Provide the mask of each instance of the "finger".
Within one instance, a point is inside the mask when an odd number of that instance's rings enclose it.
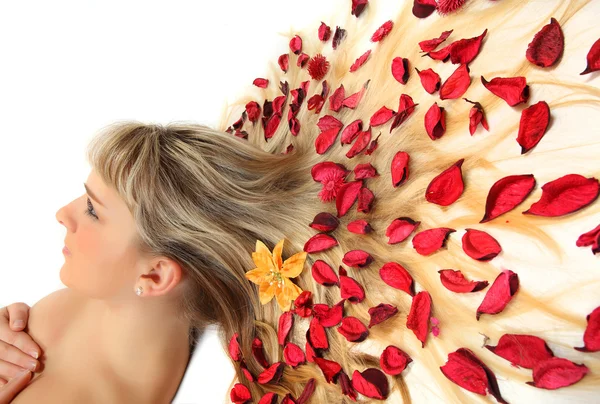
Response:
[[[12,345],[33,358],[39,358],[41,355],[41,349],[26,332],[20,331],[13,331],[8,326],[9,313],[6,307],[0,309],[0,340],[10,345]],[[0,358],[10,362],[10,360],[3,356],[0,351]]]
[[[19,349],[3,341],[0,341],[0,377],[7,379],[7,377],[13,377],[19,369],[17,368],[28,369],[34,371],[39,369],[39,361],[26,354]]]
[[[30,307],[26,304],[22,302],[18,302],[7,306],[8,316],[9,314],[10,327],[16,331],[20,331],[24,329],[28,321],[28,318]]]
[[[25,388],[31,379],[32,372],[26,371],[16,377],[9,380],[5,385],[0,388],[0,404],[6,404],[10,403],[13,399],[19,392]]]
[[[15,377],[20,373],[26,370],[32,370],[20,367],[11,363],[5,362],[7,361],[0,360],[0,378],[4,380],[4,383],[11,379]]]

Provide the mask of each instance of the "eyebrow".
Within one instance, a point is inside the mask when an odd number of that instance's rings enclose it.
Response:
[[[101,206],[104,208],[106,208],[105,207],[95,195],[95,194],[91,192],[91,191],[86,184],[85,182],[84,184],[83,184],[85,188],[88,195],[96,202]]]

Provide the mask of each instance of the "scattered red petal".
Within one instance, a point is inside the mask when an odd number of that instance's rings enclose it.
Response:
[[[450,58],[450,54],[452,47],[453,43],[452,43],[436,51],[431,51],[424,55],[422,56],[429,56],[431,59],[441,61],[445,64]]]
[[[368,337],[369,331],[365,325],[357,318],[352,316],[346,316],[342,318],[341,324],[336,330],[341,334],[350,342],[362,342]]]
[[[466,279],[460,270],[443,269],[438,271],[440,278],[441,282],[447,289],[456,293],[467,293],[479,291],[483,289],[488,286],[488,281],[470,281]]]
[[[399,348],[392,345],[388,345],[383,351],[380,357],[380,366],[383,371],[388,374],[393,376],[398,375],[406,368],[408,364],[412,362],[412,358],[406,353]]]
[[[261,109],[260,105],[256,102],[255,101],[251,101],[246,104],[245,108],[248,118],[251,122],[256,122],[260,117],[261,113]]]
[[[356,250],[351,250],[345,253],[341,261],[346,265],[350,267],[362,268],[368,265],[373,262],[373,258],[368,252],[358,249],[354,249]]]
[[[254,85],[261,88],[266,88],[268,85],[269,81],[268,79],[260,78],[256,78],[253,82]]]
[[[316,380],[312,377],[307,383],[304,388],[303,391],[296,401],[296,404],[303,404],[307,403],[314,392],[315,388]]]
[[[481,46],[483,40],[487,33],[487,29],[485,29],[483,33],[479,36],[471,38],[458,40],[452,43],[449,48],[450,60],[452,64],[467,64],[471,62],[479,53]]]
[[[333,269],[325,262],[321,260],[317,260],[313,264],[311,269],[313,278],[316,282],[322,285],[327,286],[339,285],[339,280]]]
[[[439,14],[444,15],[454,12],[463,6],[466,0],[438,0],[438,5],[437,10]]]
[[[600,252],[600,224],[593,229],[587,232],[580,235],[577,240],[576,243],[577,246],[580,247],[592,246],[592,252],[594,255]]]
[[[414,16],[418,18],[425,18],[429,16],[436,10],[437,6],[436,0],[414,0],[412,11]]]
[[[266,368],[270,365],[265,357],[265,354],[263,344],[261,339],[257,337],[256,336],[253,340],[252,345],[252,352],[254,357],[259,364],[265,368]]]
[[[321,22],[321,24],[318,30],[318,35],[319,39],[323,42],[325,42],[330,38],[331,34],[331,29],[328,25],[323,22]]]
[[[307,336],[308,334],[307,340],[309,340],[312,347],[319,349],[328,349],[329,345],[325,329],[314,316],[310,322]]]
[[[346,154],[346,158],[352,158],[361,153],[368,145],[371,140],[371,131],[370,127],[365,131],[359,131],[356,139],[354,143],[351,147]]]
[[[533,174],[525,174],[521,175],[509,175],[499,180],[491,187],[487,197],[484,218],[478,223],[485,223],[492,220],[513,209],[525,200],[532,191],[536,184]]]
[[[264,394],[259,401],[258,404],[277,404],[279,396],[275,393],[273,392],[269,392],[265,394]]]
[[[439,107],[435,101],[434,104],[430,107],[426,113],[424,118],[425,124],[425,128],[429,136],[432,140],[436,140],[442,137],[446,130],[445,125],[445,110],[443,107]]]
[[[565,358],[554,357],[538,363],[533,367],[533,382],[530,381],[526,383],[535,387],[552,390],[572,385],[582,379],[585,375],[589,373],[589,369],[583,364],[577,364],[572,362]]]
[[[581,352],[596,352],[600,351],[600,307],[598,307],[586,316],[587,326],[583,336],[584,347],[579,347],[573,348]]]
[[[373,178],[379,176],[375,167],[370,163],[366,163],[362,164],[357,164],[354,169],[354,175],[356,180],[363,179]]]
[[[437,204],[441,206],[448,206],[456,201],[462,194],[464,190],[464,183],[462,177],[461,167],[465,159],[460,159],[451,166],[438,175],[431,181],[426,190],[425,198],[429,202]]]
[[[319,367],[322,371],[324,375],[327,382],[330,383],[335,382],[338,376],[342,369],[341,365],[334,361],[321,358],[315,358],[315,362]]]
[[[425,52],[433,51],[437,46],[445,41],[453,31],[453,29],[447,31],[443,31],[439,37],[437,38],[422,41],[418,43],[422,51]]]
[[[432,94],[440,89],[441,83],[441,79],[438,73],[437,73],[430,68],[422,71],[415,67],[415,71],[416,70],[420,78],[421,83],[424,89],[430,94]]]
[[[394,120],[390,128],[390,132],[397,127],[403,123],[414,111],[415,107],[420,104],[415,104],[410,96],[406,94],[401,94],[399,102],[399,106],[398,111]]]
[[[368,368],[362,372],[354,370],[352,377],[352,385],[357,391],[367,397],[380,399],[381,400],[385,400],[389,393],[389,388],[388,379],[382,371],[376,368]]]
[[[456,231],[455,229],[442,227],[440,228],[435,228],[422,231],[414,236],[412,240],[413,246],[418,253],[425,256],[429,255],[444,247],[447,239],[448,235]]]
[[[368,80],[363,86],[363,88],[357,92],[349,96],[343,100],[342,105],[347,107],[351,109],[355,109],[357,107],[368,87],[370,80]]]
[[[478,321],[482,313],[483,314],[496,314],[501,312],[511,300],[514,294],[518,291],[519,285],[519,279],[517,274],[510,270],[503,270],[496,278],[491,286],[487,291],[485,296],[482,302],[477,309],[476,318]]]
[[[366,234],[371,233],[373,229],[372,229],[370,225],[367,221],[362,219],[358,219],[348,223],[347,227],[348,231],[349,231],[356,234]]]
[[[550,112],[548,104],[544,101],[540,101],[537,103],[532,105],[527,108],[522,110],[521,114],[517,140],[518,143],[521,147],[521,155],[527,152],[537,145],[544,135],[548,126],[550,118]]]
[[[364,153],[366,155],[370,155],[377,149],[378,145],[378,140],[381,134],[381,131],[376,138],[372,140],[367,148]],[[360,204],[360,194],[359,196],[359,206]]]
[[[294,54],[298,55],[301,53],[302,49],[302,40],[300,36],[296,35],[290,40],[289,45],[290,49]]]
[[[449,99],[455,99],[461,97],[467,90],[471,82],[471,79],[469,75],[470,69],[466,64],[461,64],[448,78],[442,85],[440,89],[440,100]]]
[[[297,66],[303,68],[305,67],[310,58],[306,53],[302,53],[298,56],[297,61]]]
[[[424,347],[429,327],[429,319],[431,315],[431,295],[426,291],[419,291],[412,299],[410,311],[408,315],[406,325],[408,329],[412,330],[415,335],[422,343],[422,347]]]
[[[313,306],[314,315],[322,326],[327,328],[332,327],[338,325],[342,321],[343,315],[343,311],[345,299],[341,299],[338,303],[331,307],[326,304],[317,304]]]
[[[357,180],[359,181],[354,181],[343,184],[338,190],[336,200],[337,218],[341,217],[345,215],[353,205],[357,198],[361,187],[362,187],[362,180]]]
[[[368,329],[375,325],[379,324],[393,316],[398,313],[397,307],[390,304],[381,303],[376,306],[368,309],[368,312],[370,316],[370,321],[368,325]]]
[[[421,222],[419,221],[415,221],[409,217],[400,217],[393,220],[387,228],[385,235],[389,238],[387,244],[396,244],[401,242],[408,238],[410,235]]]
[[[343,126],[343,123],[334,117],[330,115],[325,115],[319,119],[317,125],[322,132],[319,134],[315,140],[315,146],[317,154],[324,154],[334,143],[340,131]]]
[[[259,374],[257,381],[260,384],[266,384],[268,383],[277,384],[280,380],[283,375],[283,371],[285,366],[285,362],[276,362]]]
[[[586,69],[579,74],[582,75],[587,74],[596,71],[600,70],[600,37],[592,46],[588,52],[586,59],[587,59],[587,64]]]
[[[505,100],[511,107],[528,101],[529,97],[529,87],[526,81],[526,78],[522,76],[505,78],[497,77],[488,82],[482,75],[481,78],[482,84],[491,92],[497,96]]]
[[[396,262],[389,262],[380,267],[379,274],[381,278],[387,285],[403,291],[412,296],[415,296],[413,278],[405,268]]]
[[[389,120],[395,116],[396,112],[390,109],[385,106],[383,106],[371,116],[370,121],[370,126],[377,126],[382,125],[389,121]]]
[[[336,26],[336,30],[335,30],[332,42],[332,47],[335,51],[341,42],[346,36],[346,30],[338,26]]]
[[[391,69],[393,77],[402,84],[406,84],[409,78],[409,62],[407,58],[395,57],[392,61]]]
[[[289,67],[289,54],[286,53],[279,56],[278,61],[278,63],[281,69],[284,73],[286,73]]]
[[[324,233],[320,233],[313,236],[305,243],[304,247],[304,251],[310,253],[314,253],[323,251],[331,248],[339,244],[333,236]]]
[[[294,323],[293,311],[286,311],[280,315],[278,323],[278,341],[279,345],[284,346],[287,338],[292,327]]]
[[[280,113],[276,113],[271,116],[267,122],[264,133],[265,139],[265,140],[269,139],[273,137],[276,131],[279,126],[281,119],[281,115]]]
[[[388,20],[377,29],[372,36],[371,39],[372,42],[379,42],[383,40],[391,31],[393,27],[393,21],[389,20]]]
[[[371,53],[371,50],[368,50],[358,58],[356,60],[351,66],[349,71],[352,72],[356,71],[359,68],[366,62],[369,57]]]
[[[345,395],[354,401],[356,401],[357,396],[356,391],[352,385],[350,380],[346,373],[342,370],[340,373],[339,378],[339,382],[341,386],[342,392]]]
[[[339,225],[339,219],[331,213],[327,212],[320,212],[315,216],[309,226],[319,231],[324,232],[330,232],[335,230]]]
[[[368,0],[352,0],[351,16],[352,15],[353,15],[358,18],[364,10],[368,3]]]
[[[352,303],[356,304],[362,302],[365,297],[365,293],[364,289],[356,280],[352,278],[347,276],[347,271],[340,265],[338,270],[340,277],[340,295],[342,299],[346,299]]]
[[[519,334],[503,334],[499,340],[497,346],[485,345],[486,348],[497,355],[511,362],[513,366],[531,369],[538,363],[553,357],[553,353],[544,340],[536,336]]]
[[[252,398],[251,394],[249,390],[246,386],[241,383],[235,383],[234,387],[230,390],[230,398],[233,404],[244,404],[251,400]]]
[[[392,160],[391,167],[392,184],[394,188],[398,187],[407,181],[409,177],[409,162],[410,158],[409,154],[403,151],[398,151],[394,156]]]
[[[337,112],[342,108],[345,97],[345,90],[343,86],[344,85],[340,85],[329,98],[330,111],[331,110]]]
[[[231,359],[235,361],[239,361],[242,360],[242,354],[241,349],[239,343],[239,335],[236,331],[230,339],[228,347],[229,355]]]
[[[480,103],[471,101],[465,98],[462,99],[468,102],[474,104],[472,108],[470,109],[469,114],[469,120],[470,118],[469,127],[469,131],[471,136],[475,133],[477,126],[481,123],[484,128],[489,132],[489,127],[487,122],[485,116],[483,109]]]
[[[353,141],[362,129],[362,119],[357,119],[351,123],[342,131],[341,138],[341,145],[353,143]]]
[[[363,186],[360,190],[358,197],[358,204],[357,211],[364,213],[369,213],[372,207],[374,199],[374,194],[367,186]]]
[[[544,26],[540,31],[536,33],[533,39],[528,45],[526,53],[526,58],[532,63],[540,67],[549,67],[555,64],[560,58],[564,51],[564,36],[560,25],[556,19],[552,17],[550,23]]]
[[[283,350],[283,354],[285,362],[290,366],[294,368],[301,364],[304,364],[306,361],[305,355],[301,348],[292,342],[288,342],[285,346]]]
[[[502,250],[501,246],[494,237],[483,231],[475,229],[467,228],[465,233],[462,238],[462,247],[464,252],[473,259],[481,261],[489,261],[498,255]]]

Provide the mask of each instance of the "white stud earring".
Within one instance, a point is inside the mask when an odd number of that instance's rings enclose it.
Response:
[[[139,297],[142,294],[143,290],[144,289],[140,286],[136,289],[136,293]]]

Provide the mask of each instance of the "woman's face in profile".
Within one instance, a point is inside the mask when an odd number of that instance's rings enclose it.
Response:
[[[65,244],[70,252],[64,254],[65,261],[60,272],[60,278],[64,285],[91,298],[113,298],[135,296],[133,292],[136,280],[135,266],[138,261],[138,256],[132,242],[135,235],[135,222],[126,205],[113,188],[107,187],[99,176],[92,169],[85,183],[84,194],[58,210],[56,217],[59,223],[66,227]]]

